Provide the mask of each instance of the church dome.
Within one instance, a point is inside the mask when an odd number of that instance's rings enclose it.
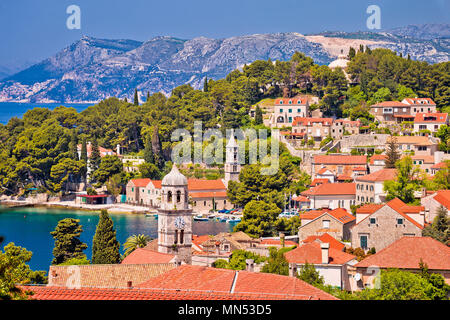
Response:
[[[163,178],[162,183],[163,186],[176,186],[187,185],[187,179],[184,175],[180,173],[176,165],[177,164],[173,164],[171,171]]]
[[[330,63],[329,66],[330,69],[339,68],[337,67],[344,69],[346,68],[349,61],[346,57],[346,56],[341,54],[341,55],[338,56],[338,59],[335,60]]]

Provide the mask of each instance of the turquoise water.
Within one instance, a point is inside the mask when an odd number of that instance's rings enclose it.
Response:
[[[46,107],[52,110],[57,107],[62,105],[68,107],[74,107],[79,113],[85,109],[89,106],[94,105],[93,103],[87,104],[60,103],[26,103],[4,102],[0,102],[0,123],[5,124],[14,116],[21,118],[26,111],[32,109],[36,107]]]
[[[80,224],[84,227],[80,239],[89,246],[85,251],[89,259],[91,258],[91,249],[92,241],[98,221],[98,212],[93,212],[79,211],[64,209],[42,208],[19,208],[15,209],[5,208],[0,208],[0,235],[5,237],[2,247],[10,242],[12,242],[33,252],[33,256],[29,264],[33,270],[44,270],[48,271],[49,266],[53,257],[52,252],[54,245],[54,240],[50,234],[55,228],[59,220],[66,218],[75,218],[80,220]],[[122,245],[128,236],[136,234],[145,234],[153,238],[157,238],[157,220],[153,217],[145,217],[144,215],[132,214],[110,214],[117,232],[117,238],[121,245],[121,253],[123,253],[123,249]],[[199,235],[209,234],[214,235],[220,232],[226,232],[230,231],[234,225],[212,221],[193,221],[193,233]]]

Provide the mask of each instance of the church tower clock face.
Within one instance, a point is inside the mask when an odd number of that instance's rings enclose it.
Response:
[[[176,228],[179,229],[183,229],[185,227],[186,223],[182,217],[178,217],[176,218],[174,223]]]

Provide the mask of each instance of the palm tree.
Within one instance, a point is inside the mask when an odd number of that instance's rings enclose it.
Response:
[[[127,238],[127,239],[123,246],[126,250],[124,254],[124,258],[125,257],[138,248],[142,248],[146,246],[147,244],[151,239],[149,236],[141,234],[137,235],[133,235]]]

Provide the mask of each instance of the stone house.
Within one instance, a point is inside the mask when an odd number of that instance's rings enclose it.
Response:
[[[315,144],[319,144],[325,138],[331,135],[331,129],[333,122],[333,118],[322,118],[300,117],[295,117],[292,123],[292,134],[302,135],[305,140],[314,139]]]
[[[355,224],[356,218],[344,209],[339,208],[334,210],[315,210],[300,214],[301,225],[298,232],[299,242],[301,242],[311,236],[320,236],[326,233],[338,240],[351,240],[351,227]]]
[[[370,174],[363,176],[357,177],[355,178],[356,186],[356,204],[358,205],[364,203],[376,203],[385,202],[386,194],[384,190],[384,182],[388,180],[394,180],[396,177],[396,169],[381,169]]]
[[[402,103],[406,104],[410,106],[410,112],[412,116],[414,116],[418,113],[435,113],[437,112],[437,108],[436,104],[432,99],[428,98],[406,98],[402,100]]]
[[[367,168],[367,156],[343,155],[314,155],[312,163],[312,178],[316,179],[318,171],[324,168],[331,171],[335,176],[343,174],[347,176],[354,176],[354,169],[363,167]]]
[[[333,123],[331,129],[331,135],[333,139],[339,139],[343,137],[345,132],[349,135],[359,134],[359,128],[361,127],[361,123],[359,120],[353,121],[345,119],[336,119]]]
[[[425,207],[425,221],[428,223],[432,223],[437,214],[438,208],[442,206],[447,209],[447,214],[450,214],[450,190],[441,190],[434,192],[430,195],[421,198],[421,205]]]
[[[424,225],[424,207],[420,206],[411,206],[407,205],[397,198],[385,204],[369,204],[361,207],[356,210],[356,223],[351,229],[351,241],[353,249],[359,247],[365,250],[375,248],[377,252],[383,249],[397,240],[404,236],[420,236]]]
[[[437,139],[430,136],[395,136],[393,138],[395,142],[398,147],[399,151],[410,154],[419,155],[428,155],[432,156],[438,149],[438,143]],[[388,144],[392,137],[388,137],[387,142]]]
[[[373,173],[382,169],[385,167],[385,164],[387,157],[385,154],[375,154],[370,158],[369,165],[369,172],[372,173]]]

